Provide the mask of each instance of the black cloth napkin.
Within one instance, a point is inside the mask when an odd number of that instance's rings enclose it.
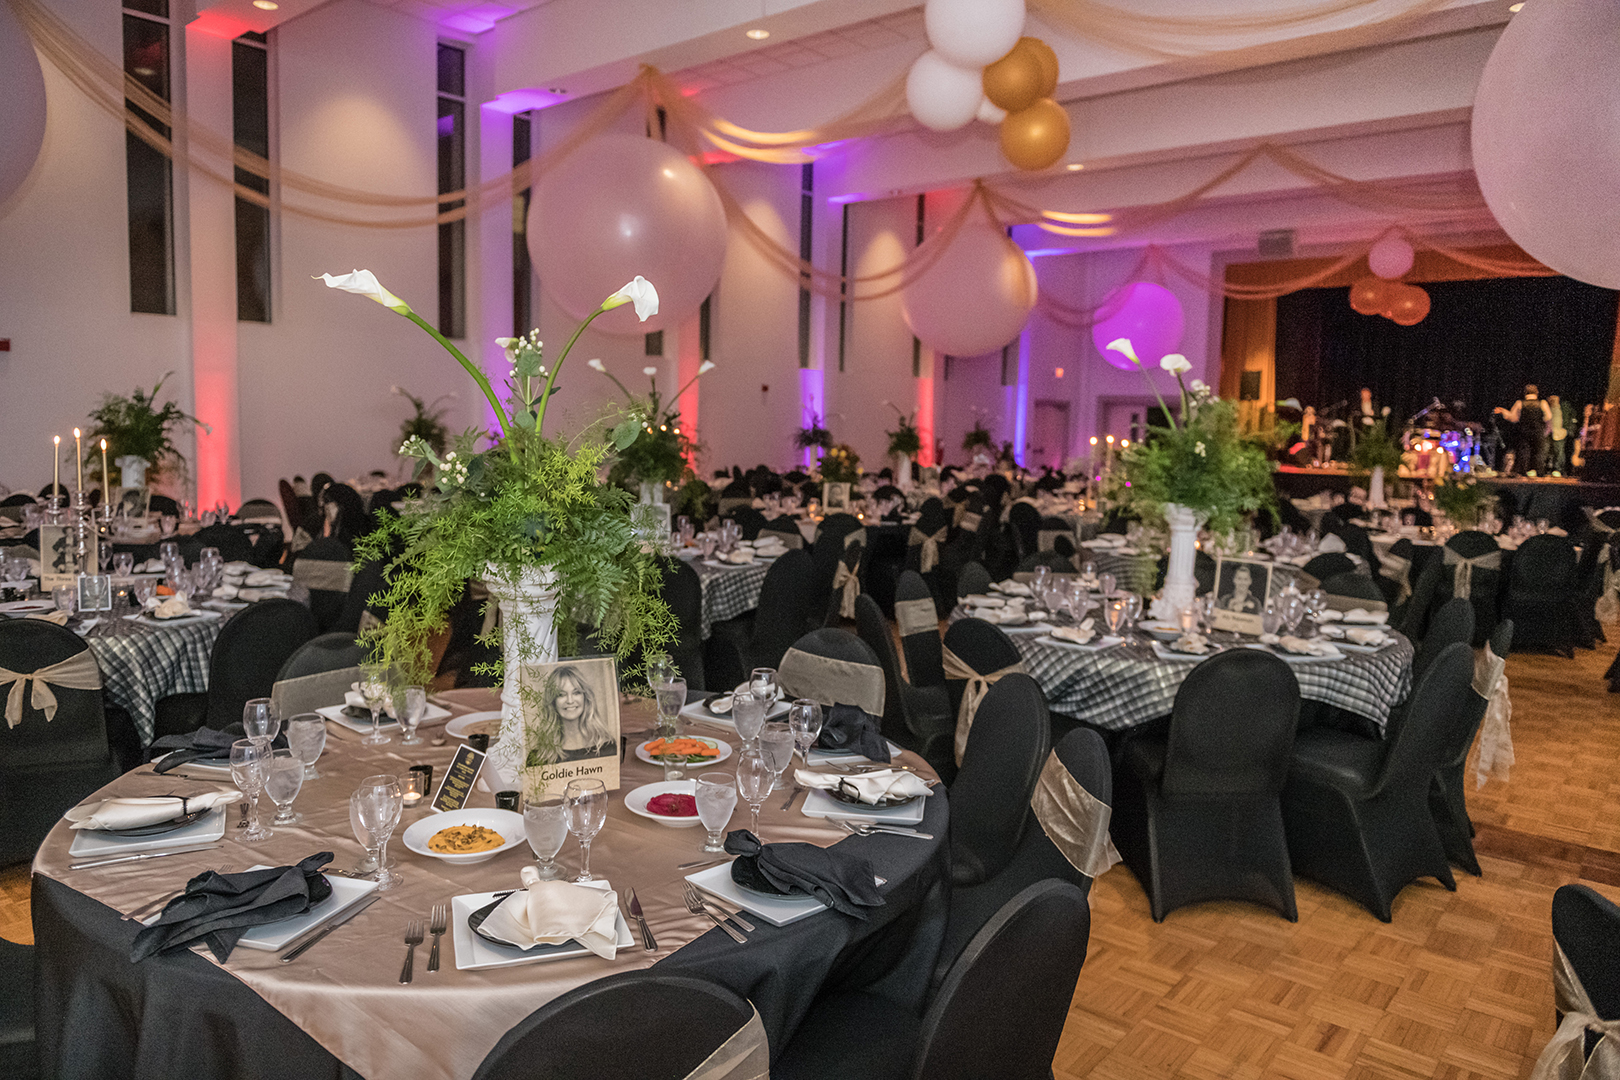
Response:
[[[870,715],[857,705],[833,704],[828,711],[816,747],[825,750],[856,752],[874,761],[887,762],[891,760],[888,743],[881,735],[879,718]]]
[[[131,961],[137,961],[202,940],[218,961],[224,963],[245,931],[302,914],[331,896],[332,886],[318,870],[334,858],[333,852],[319,852],[292,866],[281,866],[234,874],[207,871],[188,881],[185,892],[167,905],[158,920],[138,933],[131,948]]]
[[[173,751],[154,766],[154,772],[161,774],[192,761],[228,764],[232,743],[246,737],[242,724],[238,722],[221,729],[214,729],[204,726],[190,733],[164,736],[151,743],[154,756],[163,751]],[[284,748],[286,744],[285,735],[279,734],[272,744],[272,748]]]
[[[858,855],[805,843],[778,843],[765,845],[749,830],[736,830],[727,834],[724,850],[738,857],[737,862],[751,861],[762,877],[780,890],[810,895],[837,911],[864,920],[868,917],[863,908],[885,905],[885,901],[878,891],[870,861]]]

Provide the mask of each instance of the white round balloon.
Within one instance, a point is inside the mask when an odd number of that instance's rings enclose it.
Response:
[[[985,97],[981,102],[976,113],[976,118],[982,122],[992,125],[998,125],[1007,117],[1008,113]]]
[[[1368,254],[1369,266],[1373,273],[1379,277],[1393,280],[1401,277],[1413,268],[1416,254],[1410,244],[1400,236],[1390,235],[1382,238],[1373,244]]]
[[[1034,267],[1021,248],[995,226],[983,220],[966,222],[925,272],[901,291],[902,312],[907,325],[922,342],[940,353],[956,356],[977,356],[999,350],[1019,335],[1037,299],[1037,281]],[[919,251],[946,242],[943,234],[930,238]]]
[[[960,67],[981,68],[1000,59],[1010,51],[1023,33],[1025,18],[1025,0],[927,0],[925,7],[925,26],[930,45],[947,59]]]
[[[0,204],[10,197],[24,182],[36,161],[44,138],[46,122],[46,98],[43,74],[35,51],[26,33],[7,4],[0,0],[0,72],[5,80],[0,99]]]
[[[950,131],[964,126],[974,119],[983,100],[982,75],[978,69],[969,70],[953,65],[936,51],[930,51],[917,58],[908,74],[906,88],[907,101],[913,116],[923,125],[936,131]]]
[[[1487,203],[1506,233],[1528,253],[1564,275],[1607,288],[1620,288],[1620,124],[1620,5],[1612,0],[1533,0],[1511,19],[1486,64],[1476,94],[1472,119],[1472,148],[1475,172]]]

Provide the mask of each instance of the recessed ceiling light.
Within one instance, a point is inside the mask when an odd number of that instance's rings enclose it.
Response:
[[[1524,6],[1523,1],[1510,5],[1508,9],[1510,13],[1518,13]]]
[[[766,40],[770,35],[770,31],[763,28],[754,28],[746,31],[746,36],[753,40]]]
[[[1081,171],[1084,167],[1083,163],[1071,163],[1066,166],[1067,171]]]
[[[252,0],[253,6],[262,10],[273,11],[279,9],[279,4],[273,0]]]

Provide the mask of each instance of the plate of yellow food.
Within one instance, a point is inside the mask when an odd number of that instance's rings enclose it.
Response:
[[[685,736],[668,740],[660,737],[640,743],[636,749],[636,758],[647,763],[661,765],[667,762],[692,767],[702,767],[718,763],[730,757],[733,748],[725,741],[714,738]]]
[[[431,814],[416,821],[406,829],[403,839],[406,847],[412,852],[454,864],[473,864],[486,861],[506,850],[524,844],[526,840],[522,815],[508,810],[485,808]]]

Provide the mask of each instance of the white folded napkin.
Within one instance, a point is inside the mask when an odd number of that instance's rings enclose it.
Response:
[[[1337,640],[1345,638],[1346,634],[1344,627],[1334,624],[1328,624],[1318,626],[1318,635],[1329,640]]]
[[[246,602],[255,602],[260,600],[276,598],[286,599],[290,590],[285,586],[278,587],[254,588],[243,587],[236,592],[236,598]]]
[[[172,820],[184,814],[240,802],[244,796],[240,791],[222,789],[181,798],[176,796],[111,798],[71,808],[64,816],[74,830],[85,829],[94,830],[138,828]]]
[[[1031,587],[1027,584],[1009,579],[1005,581],[993,583],[990,588],[1008,596],[1019,597],[1029,597],[1033,595]]]
[[[345,693],[344,702],[345,706],[369,712],[369,707],[366,702],[364,695],[357,690],[351,689]],[[379,715],[392,717],[391,701],[385,699],[379,711]]]
[[[875,805],[883,798],[906,798],[930,794],[930,789],[926,782],[915,774],[907,771],[886,769],[855,775],[828,774],[799,769],[795,773],[795,778],[801,785],[830,791],[842,787],[845,791],[853,789],[862,803]]]
[[[161,558],[153,558],[134,568],[134,572],[143,573],[160,573],[165,572],[166,568]]]
[[[230,562],[223,564],[222,569],[226,574],[249,574],[254,572],[258,569],[252,564],[248,562],[239,560]]]
[[[192,610],[186,597],[182,595],[174,595],[157,604],[152,613],[157,619],[166,619],[182,617],[191,614]]]
[[[1211,648],[1209,641],[1205,636],[1196,632],[1185,633],[1173,642],[1170,647],[1172,651],[1189,654],[1202,655],[1209,652]]]
[[[605,880],[580,883],[540,880],[537,867],[525,866],[521,870],[522,889],[513,893],[487,917],[481,928],[496,937],[523,948],[544,944],[560,944],[575,940],[600,957],[611,960],[616,954],[617,897]]]
[[[1335,622],[1342,621],[1345,613],[1334,609],[1329,609],[1321,612],[1316,618],[1319,623],[1324,622]]]
[[[1347,624],[1371,624],[1382,625],[1387,623],[1388,617],[1388,611],[1375,612],[1360,608],[1352,608],[1344,613],[1343,621]]]
[[[264,587],[290,583],[292,579],[290,575],[274,570],[259,570],[246,575],[244,584],[250,587],[260,588]]]
[[[1260,639],[1262,643],[1275,645],[1292,654],[1298,655],[1327,656],[1333,655],[1335,650],[1331,642],[1318,639],[1306,639],[1291,635],[1280,636],[1263,634]]]
[[[1052,630],[1051,636],[1058,639],[1084,645],[1091,642],[1096,634],[1093,618],[1087,618],[1076,626],[1065,626]]]
[[[1317,554],[1346,552],[1346,546],[1342,538],[1332,533],[1322,536],[1317,546]]]
[[[724,556],[724,561],[734,564],[745,565],[753,562],[755,558],[755,552],[751,549],[739,548]]]
[[[58,611],[34,613],[26,617],[30,619],[46,621],[58,626],[65,626],[69,617],[68,612],[59,610]]]
[[[1381,646],[1389,640],[1388,636],[1382,628],[1374,626],[1354,626],[1346,629],[1345,634],[1346,639],[1355,644],[1365,646]]]
[[[965,602],[971,606],[983,608],[999,608],[1007,605],[1007,600],[1003,597],[984,595],[971,595],[965,598]]]

